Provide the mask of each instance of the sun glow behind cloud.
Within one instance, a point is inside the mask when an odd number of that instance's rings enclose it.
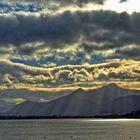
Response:
[[[120,2],[120,0],[108,0],[103,4],[105,5],[101,5],[90,3],[86,4],[82,7],[80,7],[76,5],[74,6],[75,5],[71,6],[63,7],[58,10],[58,13],[63,13],[63,12],[68,10],[69,11],[75,12],[76,11],[84,11],[82,12],[87,11],[102,10],[110,10],[115,11],[120,13],[121,12],[125,12],[123,11],[130,13],[130,14],[134,12],[140,12],[140,1],[138,0],[129,0],[125,2]]]
[[[107,0],[107,1],[104,6],[108,9],[119,12],[121,12],[125,11],[129,13],[136,12],[140,12],[140,1],[138,0],[129,0],[126,2],[120,3],[119,0]]]

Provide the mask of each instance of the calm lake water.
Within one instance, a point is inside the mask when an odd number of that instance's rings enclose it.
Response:
[[[67,120],[64,119],[60,120],[0,120],[0,140],[140,140],[140,120],[110,119],[105,120],[103,119],[69,119]]]

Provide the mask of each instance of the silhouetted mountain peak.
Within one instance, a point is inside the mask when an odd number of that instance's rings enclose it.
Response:
[[[73,92],[74,94],[77,93],[85,93],[85,90],[81,89],[83,88],[79,88]]]
[[[109,84],[108,84],[102,87],[102,88],[109,89],[119,89],[120,88],[117,84],[113,83]]]

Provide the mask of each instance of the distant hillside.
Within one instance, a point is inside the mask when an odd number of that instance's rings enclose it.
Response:
[[[93,90],[85,91],[81,89],[79,89],[70,94],[51,101],[42,103],[39,103],[27,101],[16,106],[5,115],[16,116],[65,116],[87,116],[106,115],[110,115],[116,113],[118,114],[122,114],[140,109],[140,102],[139,104],[140,96],[140,91],[131,90],[125,89],[123,89],[114,84],[111,84],[95,90]]]
[[[140,95],[131,95],[127,96],[122,96],[115,99],[105,104],[104,103],[104,107],[102,107],[102,111],[100,111],[104,114],[119,114],[117,115],[122,114],[129,113],[133,111],[138,110],[140,109]]]
[[[140,110],[136,110],[138,111],[134,111],[130,113],[123,115],[125,117],[131,117],[134,118],[132,117],[139,118],[140,118]]]
[[[16,104],[16,103],[11,102],[7,102],[3,100],[0,100],[0,112],[6,112],[13,108]]]
[[[45,91],[40,91],[36,90],[38,91],[23,89],[9,89],[5,90],[0,90],[0,112],[4,112],[9,110],[10,109],[17,104],[11,100],[15,99],[15,101],[20,98],[26,101],[39,102],[45,102],[53,100],[69,94],[73,91],[57,91],[53,92]],[[11,102],[12,101],[12,104]]]

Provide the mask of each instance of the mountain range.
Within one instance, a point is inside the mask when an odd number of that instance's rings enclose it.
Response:
[[[69,94],[47,102],[38,102],[26,101],[13,107],[13,108],[4,115],[9,116],[41,116],[54,117],[52,116],[61,117],[68,117],[66,116],[72,117],[76,117],[81,116],[85,117],[96,116],[110,115],[114,114],[118,114],[118,115],[132,112],[140,109],[140,91],[136,90],[123,89],[115,84],[110,84],[100,88],[86,91],[80,88],[73,92]]]

